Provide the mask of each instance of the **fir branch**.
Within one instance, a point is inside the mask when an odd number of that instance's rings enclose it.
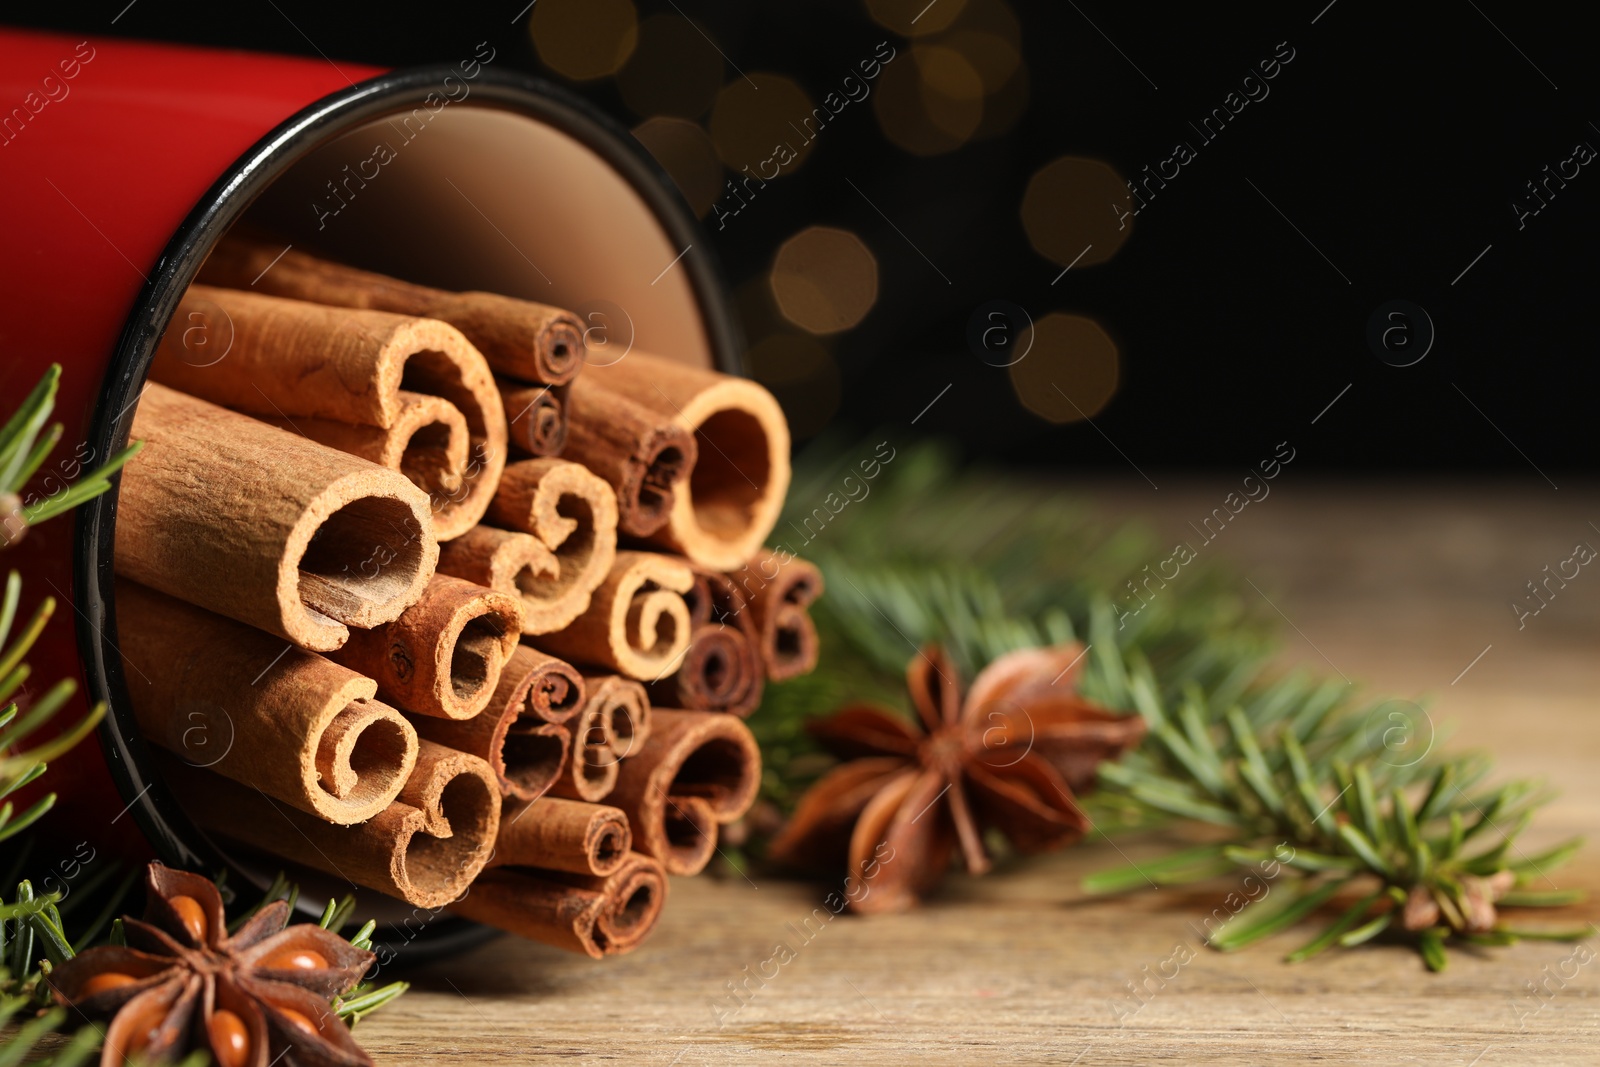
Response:
[[[1226,828],[1231,838],[1219,846],[1223,858],[1238,866],[1266,870],[1280,864],[1288,881],[1270,893],[1277,900],[1239,913],[1210,937],[1212,946],[1230,952],[1287,929],[1333,901],[1360,893],[1329,926],[1286,958],[1307,960],[1333,947],[1352,947],[1385,933],[1410,943],[1433,971],[1446,966],[1448,941],[1506,945],[1531,934],[1499,924],[1496,907],[1548,907],[1572,903],[1576,894],[1525,889],[1571,856],[1580,842],[1567,842],[1536,857],[1526,856],[1515,842],[1550,794],[1535,783],[1516,780],[1477,794],[1472,791],[1488,767],[1475,755],[1391,764],[1381,733],[1369,727],[1370,709],[1299,674],[1258,686],[1219,718],[1206,716],[1204,694],[1191,692],[1174,712],[1158,700],[1140,702],[1151,728],[1145,745],[1118,764],[1101,765],[1102,784],[1160,812]],[[1149,884],[1138,865],[1092,874],[1081,886],[1090,893],[1121,892]],[[1216,876],[1216,865],[1156,862],[1159,884],[1180,884]],[[1141,693],[1153,690],[1150,666],[1134,660],[1127,685]],[[1540,932],[1542,938],[1571,941],[1588,935],[1587,930]]]
[[[776,540],[822,568],[828,592],[811,610],[821,638],[822,659],[813,674],[768,687],[762,707],[750,720],[764,755],[763,798],[783,811],[832,763],[804,732],[804,721],[853,701],[868,700],[906,711],[904,664],[924,643],[942,643],[967,679],[1006,651],[1078,639],[1093,647],[1079,689],[1091,700],[1120,710],[1133,708],[1121,659],[1134,654],[1158,668],[1164,697],[1196,683],[1220,702],[1254,681],[1272,652],[1272,628],[1216,565],[1197,561],[1158,595],[1133,612],[1110,598],[1152,561],[1166,557],[1151,534],[1138,524],[1107,524],[1059,486],[990,470],[960,468],[953,450],[932,441],[900,447],[872,480],[856,469],[874,447],[832,439],[812,446],[799,460]],[[1096,825],[1124,824],[1147,813],[1118,797],[1088,800]],[[867,488],[857,501],[842,507],[827,496],[846,475]]]

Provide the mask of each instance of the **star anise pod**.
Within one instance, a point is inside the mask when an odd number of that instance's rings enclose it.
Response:
[[[982,839],[985,828],[997,829],[1022,853],[1042,852],[1077,842],[1090,826],[1074,795],[1093,786],[1099,763],[1118,757],[1138,742],[1146,728],[1140,716],[1117,716],[1078,695],[1072,681],[1085,650],[1071,643],[1008,653],[984,668],[963,698],[958,674],[941,646],[926,646],[907,666],[907,687],[917,714],[915,726],[889,709],[858,703],[808,725],[808,731],[844,763],[819,779],[802,797],[788,826],[774,839],[769,853],[781,863],[813,869],[836,869],[843,859],[851,876],[844,895],[856,912],[903,911],[940,880],[958,847],[968,871],[981,875],[992,865]]]
[[[375,955],[312,923],[285,927],[290,906],[280,899],[260,910],[229,936],[221,898],[213,881],[152,862],[147,872],[147,904],[143,921],[123,917],[126,945],[90,948],[56,968],[48,978],[56,999],[90,1017],[111,1017],[101,1058],[101,1067],[119,1067],[129,1057],[164,1063],[195,1049],[207,1049],[217,1067],[266,1067],[270,1063],[316,1067],[371,1067],[371,1061],[330,1006],[330,998],[353,989],[373,962]]]

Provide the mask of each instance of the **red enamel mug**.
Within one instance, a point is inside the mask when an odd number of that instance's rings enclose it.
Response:
[[[561,88],[516,73],[486,43],[446,65],[392,72],[328,61],[0,29],[0,194],[4,239],[0,265],[0,395],[12,411],[52,361],[64,367],[55,417],[66,424],[65,437],[23,496],[51,493],[125,444],[154,348],[186,287],[217,240],[240,220],[302,247],[439,288],[492,290],[573,309],[606,332],[603,341],[731,371],[738,368],[739,334],[708,245],[669,179],[626,130]],[[263,885],[276,872],[232,855],[196,829],[163,787],[128,705],[119,654],[112,577],[117,502],[115,489],[64,518],[33,531],[0,561],[23,574],[25,605],[53,594],[62,607],[31,656],[35,692],[65,676],[82,682],[80,702],[59,717],[69,723],[99,699],[109,708],[97,737],[55,764],[41,783],[61,794],[51,829],[69,849],[80,838],[129,859],[151,855],[191,869],[229,873],[230,884]],[[486,935],[446,915],[418,915],[369,891],[361,901],[393,956],[414,960],[459,949]]]

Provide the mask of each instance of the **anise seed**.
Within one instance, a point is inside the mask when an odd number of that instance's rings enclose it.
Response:
[[[206,937],[207,923],[205,912],[202,906],[195,898],[184,895],[178,895],[170,898],[169,903],[192,938],[199,943],[204,943]]]
[[[211,1045],[219,1067],[243,1067],[250,1059],[250,1044],[248,1031],[242,1019],[234,1012],[224,1009],[214,1011],[207,1025]]]

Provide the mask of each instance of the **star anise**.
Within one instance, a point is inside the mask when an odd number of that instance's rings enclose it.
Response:
[[[265,906],[229,936],[217,885],[203,877],[150,863],[147,876],[147,904],[143,921],[124,917],[125,945],[92,948],[58,966],[48,978],[57,1001],[90,1017],[111,1017],[101,1059],[102,1067],[117,1067],[132,1056],[147,1062],[167,1062],[195,1049],[207,1049],[217,1067],[266,1067],[270,1062],[317,1067],[371,1067],[371,1061],[330,1006],[330,998],[353,988],[372,963],[375,955],[312,923],[285,927],[290,907],[281,900]]]
[[[1085,651],[1071,643],[1007,653],[982,670],[963,699],[958,674],[941,646],[926,646],[907,666],[907,686],[918,717],[915,726],[892,710],[858,703],[808,725],[809,732],[844,763],[818,780],[802,797],[788,826],[773,841],[770,852],[779,862],[814,869],[834,869],[847,860],[846,898],[856,912],[904,910],[939,881],[958,847],[968,871],[981,875],[991,866],[982,831],[998,829],[1020,853],[1042,852],[1077,842],[1090,826],[1074,794],[1092,787],[1099,763],[1119,756],[1138,742],[1146,729],[1140,716],[1117,716],[1077,694],[1072,680]]]

